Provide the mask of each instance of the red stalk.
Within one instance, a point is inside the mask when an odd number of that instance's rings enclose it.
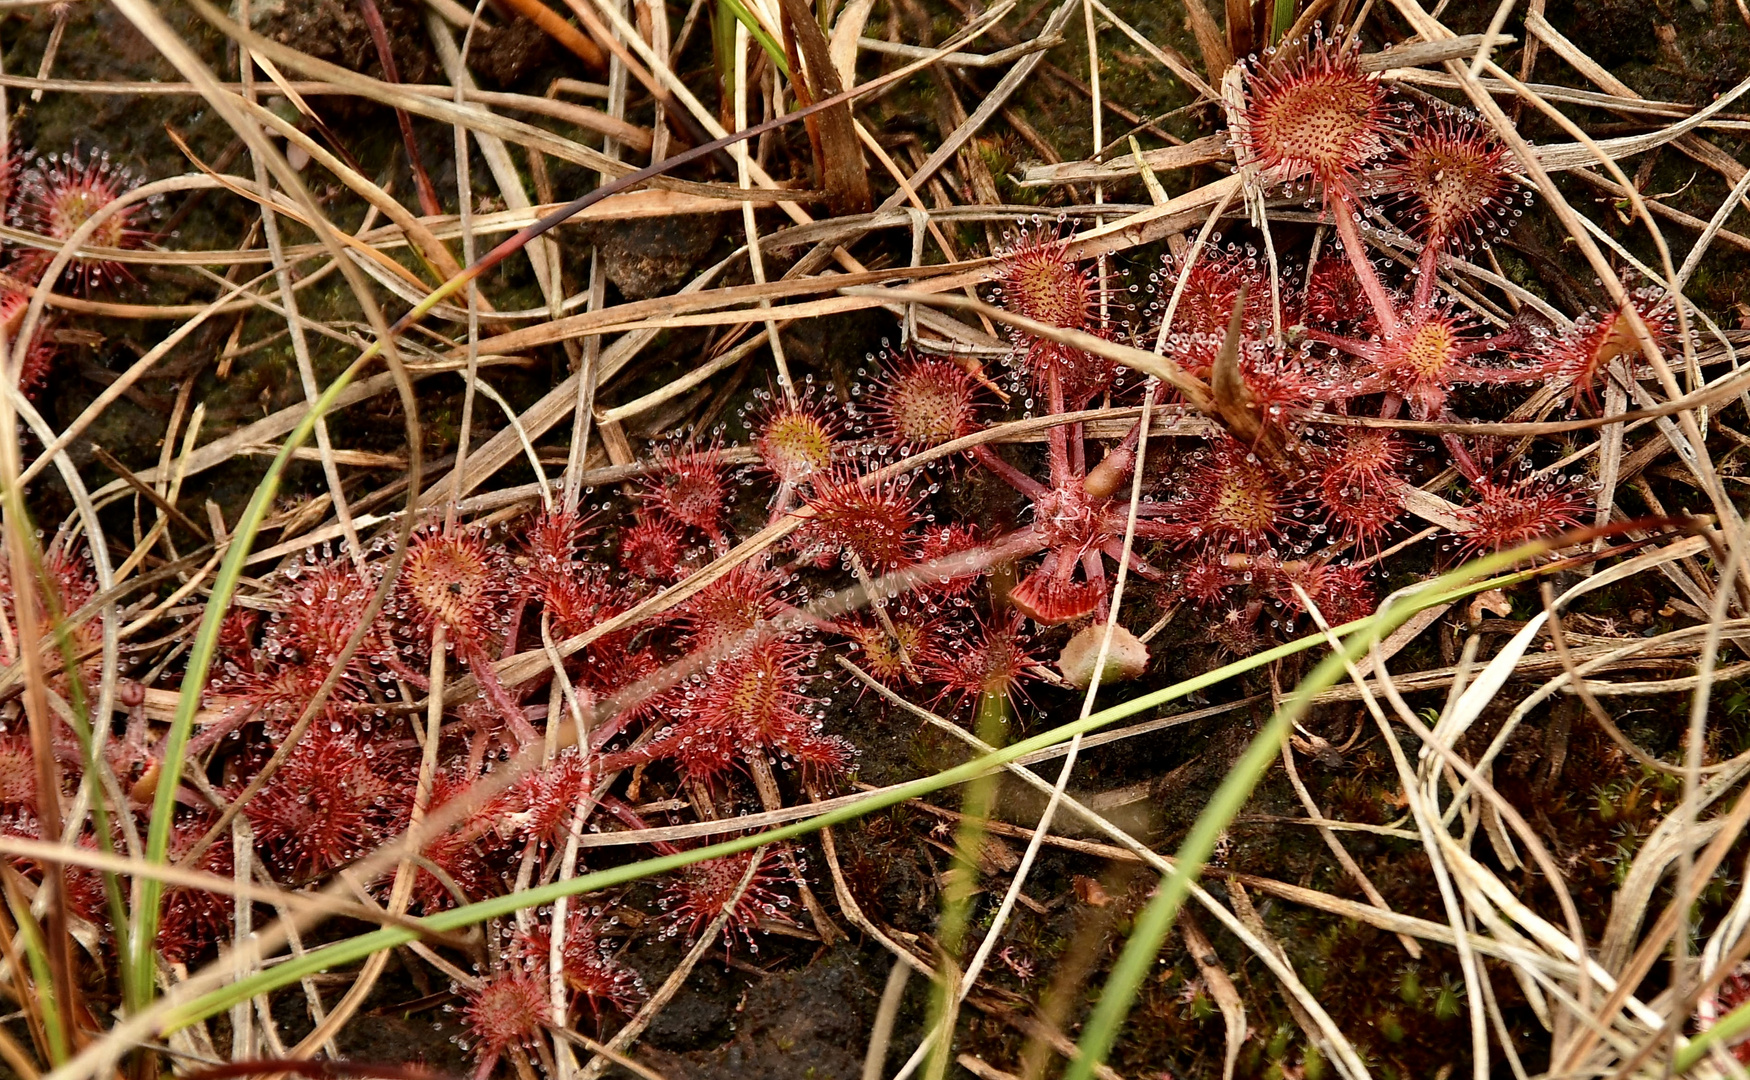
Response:
[[[1332,210],[1333,222],[1345,252],[1367,297],[1374,308],[1383,334],[1389,334],[1398,328],[1399,322],[1396,310],[1366,253],[1366,249],[1355,223],[1358,211],[1344,180],[1335,178],[1326,182],[1326,196]]]
[[[396,108],[395,113],[414,178],[422,213],[427,216],[440,216],[444,212],[418,150],[409,114],[404,109]],[[358,0],[359,8],[373,39],[386,82],[397,85],[401,82],[386,28],[375,0]]]

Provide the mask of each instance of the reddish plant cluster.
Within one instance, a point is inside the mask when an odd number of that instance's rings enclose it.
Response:
[[[106,151],[83,153],[77,145],[70,153],[35,156],[13,179],[10,171],[21,166],[9,166],[8,215],[13,224],[59,246],[70,240],[107,206],[139,185],[129,169],[114,163]],[[138,228],[150,211],[146,203],[131,203],[103,215],[81,247],[119,249],[139,247],[148,234]],[[62,280],[87,292],[108,282],[122,283],[133,279],[123,263],[94,257],[79,257],[72,260]],[[35,281],[57,254],[53,248],[31,247],[14,262],[15,276]]]
[[[742,935],[751,951],[758,951],[753,935],[762,919],[791,923],[787,910],[791,904],[790,898],[774,888],[789,878],[775,849],[762,849],[757,852],[702,861],[681,871],[662,903],[667,919],[666,934],[684,934],[690,941],[720,917],[724,917],[723,931],[725,947],[733,945],[735,934]]]
[[[553,1020],[548,981],[529,971],[510,971],[492,975],[464,993],[466,1004],[461,1011],[470,1036],[459,1043],[464,1050],[473,1050],[478,1062],[473,1080],[486,1080],[503,1054],[510,1049],[533,1050]]]
[[[593,1017],[609,1009],[629,1015],[648,995],[641,978],[636,971],[622,963],[614,956],[612,943],[601,935],[605,918],[600,910],[571,909],[567,914],[564,938],[560,943],[560,968],[570,1010],[584,1009]],[[551,925],[543,925],[518,935],[513,942],[512,954],[526,971],[536,971],[545,976],[550,970],[552,951]]]
[[[77,621],[67,617],[77,615],[96,595],[96,581],[87,555],[62,537],[57,537],[43,553],[40,575],[34,575],[29,592],[34,598],[32,609],[37,625],[48,633],[56,617],[64,618],[65,641],[57,641],[57,652],[43,658],[51,677],[50,686],[65,695],[73,692],[76,681],[80,695],[98,673],[103,627],[101,615],[93,611]],[[15,569],[0,555],[0,618],[4,619],[5,634],[0,634],[0,662],[9,667],[21,662],[18,601],[19,589],[14,580]],[[65,662],[71,652],[71,667]]]
[[[1443,421],[1462,431],[1457,395],[1469,388],[1556,383],[1570,388],[1577,405],[1597,406],[1596,386],[1619,360],[1630,375],[1641,345],[1626,314],[1589,315],[1559,333],[1528,311],[1509,319],[1463,305],[1441,287],[1442,256],[1460,255],[1511,225],[1521,212],[1508,152],[1476,122],[1449,108],[1401,103],[1346,50],[1316,39],[1292,61],[1268,56],[1251,66],[1235,135],[1242,163],[1257,170],[1252,182],[1300,193],[1326,210],[1338,251],[1302,268],[1251,247],[1218,247],[1169,260],[1153,279],[1152,330],[1170,359],[1256,419],[1244,437],[1218,433],[1198,445],[1169,448],[1169,496],[1135,503],[1130,571],[1141,578],[1172,581],[1182,596],[1217,616],[1212,638],[1238,653],[1251,652],[1312,603],[1335,623],[1367,611],[1369,587],[1353,556],[1376,553],[1402,528],[1407,487],[1426,461],[1429,443],[1384,429],[1308,422],[1316,414]],[[1081,425],[1052,428],[1043,482],[988,446],[973,451],[978,460],[1033,503],[1033,529],[1046,554],[1010,594],[1015,607],[1042,624],[1101,616],[1126,525],[1135,432],[1095,465]],[[1576,525],[1586,512],[1579,489],[1559,476],[1506,475],[1487,444],[1448,433],[1437,444],[1471,494],[1456,511],[1460,552],[1500,550]],[[1001,300],[1016,315],[1109,338],[1119,334],[1117,316],[1099,319],[1098,269],[1075,261],[1072,243],[1034,232],[1014,246],[1001,279]],[[1048,414],[1122,396],[1106,362],[1038,334],[1017,333],[1015,389]],[[1408,276],[1396,278],[1374,263],[1362,227],[1388,241],[1401,229],[1421,252]],[[1674,324],[1667,301],[1647,290],[1634,294],[1634,310],[1656,344],[1669,344]]]
[[[388,752],[361,734],[318,724],[307,733],[269,783],[244,809],[267,860],[298,883],[320,877],[367,854],[386,836],[397,834],[406,824],[411,794],[397,778],[406,773],[406,755]]]
[[[1673,337],[1671,308],[1658,294],[1636,293],[1631,313],[1592,313],[1563,329],[1464,300],[1441,284],[1444,262],[1508,226],[1520,210],[1508,154],[1473,121],[1441,107],[1399,103],[1345,51],[1318,41],[1290,63],[1266,58],[1249,69],[1235,137],[1249,182],[1285,186],[1323,209],[1335,235],[1305,262],[1256,244],[1188,248],[1154,273],[1154,299],[1138,313],[1117,270],[1079,257],[1074,240],[1034,226],[1002,252],[997,285],[1005,307],[1032,322],[1015,331],[1002,386],[974,360],[916,353],[869,357],[861,386],[840,396],[804,381],[760,393],[743,411],[748,445],[730,450],[713,431],[654,446],[643,474],[590,508],[547,510],[498,529],[446,520],[420,524],[389,581],[386,541],[358,553],[313,551],[262,574],[230,615],[177,796],[174,848],[211,873],[230,874],[231,839],[207,845],[215,798],[239,799],[260,866],[287,886],[324,882],[422,821],[420,853],[365,884],[422,915],[580,872],[580,835],[687,808],[710,819],[845,779],[856,748],[830,728],[834,659],[854,663],[884,685],[959,709],[1026,699],[1054,651],[1110,613],[1117,572],[1201,611],[1216,646],[1246,656],[1320,618],[1334,626],[1367,615],[1374,601],[1368,560],[1405,535],[1414,481],[1452,497],[1450,552],[1511,548],[1587,517],[1580,488],[1463,436],[1464,413],[1482,400],[1535,384],[1559,384],[1578,410],[1598,408],[1613,379],[1634,379],[1643,328],[1657,345]],[[634,1010],[643,988],[609,947],[632,932],[608,914],[625,896],[497,943],[460,1009],[483,1079],[504,1055],[535,1046],[555,1018],[552,935],[561,931],[558,1005],[597,1017]],[[720,918],[731,944],[788,915],[801,889],[791,851],[706,861],[668,876],[656,905],[663,933],[696,936]],[[95,207],[126,188],[125,174],[77,156],[43,163],[20,181],[12,215],[51,238],[73,220],[77,190]],[[147,722],[146,695],[175,687],[174,664],[132,701],[127,731],[106,741],[106,758],[140,827],[163,774],[162,727]],[[1205,416],[1091,351],[1056,339],[1052,326],[1107,340],[1161,341],[1165,357],[1212,387],[1220,407]],[[229,934],[233,903],[182,888],[167,897],[160,944],[176,963],[209,957]],[[37,835],[38,764],[21,729],[0,733],[0,828]],[[91,601],[96,586],[83,559],[51,544],[36,611],[43,626]],[[52,664],[63,697],[96,676],[103,624],[90,617],[70,627],[71,665]],[[1362,228],[1419,253],[1407,271],[1376,264]],[[18,661],[17,591],[6,577],[0,661]],[[110,932],[96,877],[74,875],[80,914]],[[65,796],[83,765],[70,728],[53,739]],[[1025,414],[1033,444],[996,441],[989,425]],[[1377,421],[1442,421],[1449,433],[1425,437]],[[1133,637],[1115,674],[1143,671],[1148,653]],[[1137,403],[1174,433],[1144,444]],[[124,247],[137,217],[114,218],[103,243]],[[114,267],[86,266],[81,284],[116,280]],[[1113,406],[1122,420],[1069,415]]]
[[[1441,421],[1462,432],[1461,406],[1471,389],[1555,384],[1569,388],[1576,407],[1597,407],[1597,387],[1615,367],[1631,378],[1641,341],[1628,314],[1589,314],[1561,332],[1529,309],[1509,318],[1442,288],[1443,257],[1460,257],[1513,224],[1525,199],[1509,174],[1511,154],[1477,122],[1452,108],[1399,101],[1347,49],[1316,39],[1304,48],[1251,62],[1234,130],[1240,158],[1254,184],[1295,192],[1326,211],[1336,247],[1304,267],[1253,246],[1215,246],[1168,260],[1153,278],[1141,336],[1229,402],[1210,437],[1152,451],[1167,461],[1165,495],[1146,477],[1141,500],[1131,503],[1138,431],[1100,450],[1079,422],[1049,428],[1041,478],[1017,456],[983,443],[969,455],[1031,503],[1031,521],[992,542],[1025,558],[1007,602],[1037,625],[1076,624],[1104,617],[1118,560],[1136,577],[1162,583],[1215,616],[1211,637],[1238,653],[1251,652],[1313,606],[1336,623],[1367,612],[1371,592],[1358,557],[1375,555],[1405,529],[1407,490],[1438,454],[1449,462],[1469,496],[1446,517],[1460,522],[1454,550],[1464,553],[1504,549],[1578,524],[1587,511],[1577,485],[1559,476],[1525,475],[1522,462],[1495,461],[1493,445],[1451,433],[1432,440],[1365,425],[1366,418]],[[1039,324],[1113,340],[1128,332],[1116,271],[1075,258],[1073,242],[1035,225],[1009,246],[998,279],[998,298],[1010,312]],[[897,360],[864,406],[881,434],[908,451],[974,432],[978,382],[945,360]],[[1136,398],[1109,360],[1024,325],[1014,331],[1011,390],[1030,412],[1055,415]],[[911,674],[893,646],[912,641],[930,664],[941,654],[910,620],[850,628],[855,648],[888,680]],[[1671,306],[1656,292],[1634,293],[1634,312],[1656,346],[1671,343]],[[1381,269],[1366,246],[1363,230],[1419,253],[1407,275]],[[1310,422],[1320,414],[1352,417],[1350,426]],[[935,389],[938,376],[956,387],[954,396]],[[1256,418],[1235,428],[1232,409]],[[977,649],[949,652],[965,664]]]
[[[62,246],[110,205],[139,185],[129,169],[115,164],[106,151],[83,152],[77,145],[70,153],[14,155],[0,146],[0,215],[13,227],[41,238],[43,245],[16,247],[0,271],[26,286],[37,284]],[[126,249],[140,247],[149,234],[140,228],[155,208],[147,202],[134,202],[105,212],[81,244],[81,249]],[[122,262],[96,256],[71,258],[57,285],[84,293],[113,284],[126,284],[134,279]],[[46,383],[56,352],[47,317],[39,321],[20,368],[6,367],[22,391],[33,397]],[[27,292],[0,286],[0,320],[9,353],[12,342],[22,329],[30,298]]]

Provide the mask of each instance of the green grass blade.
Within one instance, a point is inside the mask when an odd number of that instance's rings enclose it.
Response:
[[[1283,38],[1292,27],[1296,16],[1296,0],[1276,0],[1273,10],[1269,44],[1273,46],[1280,44]]]
[[[783,49],[771,36],[747,7],[739,0],[719,0],[722,8],[732,14],[734,18],[747,28],[749,33],[765,52],[773,64],[785,78],[790,78],[789,66]]]
[[[26,545],[31,573],[36,583],[37,597],[46,614],[47,636],[53,639],[60,658],[62,672],[66,679],[67,723],[80,747],[84,783],[89,788],[95,838],[101,850],[108,854],[114,853],[107,798],[100,779],[91,727],[89,701],[78,657],[78,649],[62,603],[60,585],[47,570],[41,547],[34,540]],[[107,871],[102,874],[107,907],[114,926],[128,926],[128,913],[119,876]],[[118,965],[125,981],[130,959],[123,949],[118,956]],[[27,524],[29,519],[20,506],[14,509]],[[27,536],[34,537],[34,532],[27,529]]]
[[[719,89],[723,102],[728,103],[735,95],[734,64],[734,48],[736,37],[734,30],[736,19],[724,0],[718,0],[712,9],[711,25],[713,49],[713,58],[719,82]]]
[[[162,864],[166,859],[186,751],[216,648],[220,631],[254,540],[277,494],[280,479],[295,450],[310,438],[316,425],[358,373],[378,352],[381,346],[373,345],[336,378],[285,440],[234,529],[229,547],[217,574],[192,647],[177,706],[166,742],[148,830],[145,859]],[[130,960],[123,1000],[130,1011],[142,1010],[153,997],[153,961],[164,883],[150,876],[141,882],[139,907],[134,913],[128,941]]]
[[[1314,697],[1343,678],[1347,664],[1355,661],[1418,611],[1445,600],[1436,599],[1454,590],[1475,591],[1474,579],[1546,549],[1547,545],[1532,546],[1476,560],[1426,584],[1415,592],[1392,599],[1372,617],[1351,625],[1340,651],[1324,658],[1272,716],[1225,778],[1177,851],[1174,867],[1140,915],[1084,1029],[1076,1056],[1064,1074],[1065,1080],[1091,1080],[1095,1069],[1104,1063],[1196,877],[1200,875],[1220,837],[1249,798],[1254,787],[1275,760],[1288,726],[1310,708]]]
[[[1728,1046],[1739,1036],[1750,1029],[1750,1002],[1746,1002],[1729,1011],[1711,1026],[1681,1045],[1673,1060],[1672,1070],[1675,1075],[1682,1075],[1702,1062],[1712,1048]]]
[[[27,904],[16,903],[12,891],[9,887],[6,892],[8,906],[18,931],[35,986],[42,1023],[52,1064],[58,1066],[66,1061],[69,1055],[66,1034],[61,1025],[61,1018],[54,999],[55,987],[46,956],[46,944]]]
[[[92,820],[96,841],[101,851],[112,856],[115,852],[106,792],[103,788],[90,717],[89,701],[80,670],[76,647],[66,616],[53,592],[44,592],[54,635],[68,684],[69,714],[67,721],[79,745],[84,772],[84,781],[89,790]],[[125,927],[129,925],[129,914],[120,875],[106,869],[101,875],[112,926]],[[128,982],[132,959],[127,949],[118,949],[117,957],[119,972],[124,985]]]
[[[998,775],[991,771],[968,783],[962,806],[963,815],[956,833],[954,860],[950,863],[948,884],[941,891],[942,912],[936,935],[941,961],[941,976],[933,992],[926,1031],[934,1031],[946,1024],[948,1029],[929,1054],[923,1073],[925,1080],[940,1080],[946,1073],[952,1041],[952,1029],[962,969],[961,958],[970,918],[981,854],[987,835],[986,827],[998,789]],[[1008,737],[1008,698],[1000,694],[984,693],[979,696],[975,729],[979,738],[988,745],[1001,747]]]

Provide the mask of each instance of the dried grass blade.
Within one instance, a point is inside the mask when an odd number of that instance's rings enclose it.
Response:
[[[1224,1018],[1225,1044],[1222,1073],[1223,1080],[1232,1080],[1238,1057],[1248,1033],[1245,1009],[1234,984],[1209,941],[1196,926],[1193,920],[1187,917],[1179,922],[1180,933],[1195,965]]]

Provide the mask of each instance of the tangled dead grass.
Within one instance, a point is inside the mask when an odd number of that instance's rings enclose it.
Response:
[[[18,373],[50,315],[174,325],[59,427],[18,391],[0,403],[0,462],[10,566],[43,562],[25,492],[54,470],[72,508],[56,543],[83,536],[93,587],[57,611],[52,576],[13,573],[4,688],[39,765],[51,761],[54,718],[125,718],[157,762],[128,777],[88,750],[85,783],[25,776],[23,788],[67,799],[35,836],[1,836],[8,907],[0,953],[24,1026],[0,1028],[0,1053],[19,1076],[76,1079],[167,1060],[179,1071],[228,1074],[299,1069],[337,1076],[333,1039],[357,1018],[397,948],[454,983],[483,1015],[502,950],[476,927],[568,927],[567,903],[715,855],[755,852],[691,918],[692,944],[621,1024],[587,1030],[568,1009],[566,934],[549,934],[551,979],[496,1014],[482,1076],[503,1056],[521,1073],[657,1075],[635,1044],[791,852],[771,845],[818,832],[833,911],[802,885],[809,932],[830,945],[840,919],[894,955],[895,974],[869,1037],[866,1076],[884,1075],[907,971],[934,980],[936,1007],[901,1071],[1008,1073],[955,1044],[960,1008],[1016,1011],[988,991],[1009,924],[1046,845],[1163,875],[1110,972],[1089,955],[1060,957],[1052,1000],[1026,1010],[1020,1069],[1032,1077],[1061,1055],[1074,1075],[1105,1075],[1133,992],[1170,931],[1181,935],[1225,1027],[1224,1078],[1255,1037],[1230,965],[1176,905],[1188,898],[1270,975],[1305,1048],[1280,1070],[1382,1073],[1248,898],[1251,892],[1395,934],[1408,955],[1451,950],[1472,1075],[1736,1074],[1750,908],[1731,872],[1750,807],[1742,789],[1750,755],[1717,754],[1715,688],[1745,671],[1725,650],[1745,639],[1743,523],[1717,455],[1745,386],[1731,332],[1683,296],[1713,245],[1750,246],[1724,226],[1750,186],[1750,173],[1702,135],[1741,128],[1736,89],[1705,107],[1641,99],[1531,9],[1524,51],[1548,50],[1594,89],[1531,84],[1493,62],[1509,3],[1484,33],[1457,35],[1412,0],[1390,4],[1414,38],[1360,59],[1383,83],[1456,95],[1479,113],[1619,311],[1631,310],[1620,267],[1673,296],[1681,354],[1618,367],[1593,418],[1568,418],[1553,387],[1496,421],[1352,420],[1408,433],[1566,442],[1558,466],[1592,471],[1599,529],[1538,570],[1512,572],[1505,558],[1387,602],[1382,615],[1313,634],[1103,710],[1088,688],[1077,717],[1004,748],[839,660],[872,693],[968,745],[974,761],[906,782],[788,806],[769,771],[752,770],[764,812],[716,820],[709,795],[681,791],[686,820],[614,831],[565,830],[548,874],[474,903],[409,915],[437,839],[615,711],[564,676],[566,661],[683,604],[774,550],[816,512],[806,505],[731,545],[725,536],[670,586],[522,652],[495,658],[464,641],[442,645],[466,620],[429,618],[428,671],[402,673],[402,715],[425,717],[416,795],[394,831],[316,882],[277,878],[259,858],[243,806],[268,780],[215,790],[187,747],[226,707],[156,678],[219,647],[192,616],[208,596],[266,596],[256,574],[325,543],[376,569],[357,627],[335,637],[331,670],[282,728],[284,765],[344,676],[426,520],[488,526],[662,469],[631,454],[629,424],[663,431],[711,413],[712,391],[765,354],[780,386],[793,387],[783,332],[812,320],[879,310],[920,348],[993,359],[1010,351],[997,326],[1014,315],[977,299],[1004,263],[959,249],[966,226],[1025,222],[1037,208],[1002,204],[976,143],[996,123],[1030,132],[1011,104],[1079,13],[1086,27],[1094,156],[1028,168],[1018,190],[1090,193],[1065,257],[1102,266],[1163,240],[1179,253],[1237,215],[1261,230],[1319,220],[1295,200],[1278,200],[1219,135],[1144,152],[1134,137],[1107,142],[1097,43],[1122,36],[1215,117],[1244,114],[1242,57],[1264,25],[1220,28],[1196,0],[1187,5],[1203,69],[1093,0],[1052,5],[1040,30],[1001,4],[939,46],[865,37],[874,5],[852,1],[823,32],[806,6],[724,3],[732,94],[714,111],[689,90],[667,22],[591,0],[569,4],[583,28],[517,3],[571,52],[611,65],[598,109],[474,86],[465,44],[477,15],[433,2],[428,25],[448,86],[374,79],[313,58],[196,2],[201,18],[253,61],[226,84],[189,33],[140,0],[113,5],[182,79],[131,84],[52,78],[63,12],[36,77],[6,76],[12,92],[200,98],[235,132],[253,175],[194,157],[191,171],[119,191],[71,231],[8,225],[4,237],[34,251],[39,283],[9,334]],[[780,84],[799,100],[856,94],[859,50],[905,60],[866,95],[953,70],[1004,72],[907,170],[850,109],[822,108],[816,134],[831,156],[818,201],[773,177],[739,141],[724,141],[736,184],[655,177],[566,215],[564,227],[498,253],[528,263],[540,304],[496,310],[472,273],[487,243],[539,225],[562,205],[534,167],[532,199],[511,150],[593,171],[602,185],[635,172],[628,154],[660,159],[746,129]],[[1572,693],[1627,757],[1678,786],[1621,869],[1606,912],[1580,910],[1548,835],[1495,785],[1502,751],[1545,701]],[[1274,687],[1274,714],[1173,857],[1069,792],[1078,754],[1232,710],[1234,703],[1112,728],[1119,721],[1307,652],[1333,655],[1295,695]],[[934,943],[897,931],[863,908],[841,868],[833,830],[884,807],[966,783],[957,847],[971,865],[988,831],[1027,840],[995,905],[974,920],[965,881],[950,884]],[[207,415],[183,381],[153,467],[133,470],[106,456],[107,484],[77,451],[186,341],[234,319],[220,365],[246,355],[241,329],[279,323],[306,399],[203,441]],[[469,162],[485,161],[503,209],[417,214],[310,132],[334,97],[351,97],[455,128],[456,190],[475,191]],[[610,304],[598,258],[585,288],[568,295],[561,259],[569,227],[630,218],[678,219],[739,209],[746,243],[671,294]],[[1310,827],[1363,901],[1270,877],[1201,870],[1258,778],[1279,759]],[[1330,745],[1296,722],[1331,702],[1359,702],[1389,761],[1402,813],[1388,825],[1344,821],[1321,807],[1300,772]],[[471,798],[439,801],[438,731],[470,700],[547,676],[554,685],[540,730]],[[1230,419],[1149,350],[1033,324],[1022,328],[1179,386],[1191,408],[1088,407],[1072,419],[1116,441],[1141,413],[1139,458],[1152,440],[1197,438]],[[234,199],[253,215],[233,249],[145,249],[121,243],[139,207],[200,192]],[[1395,658],[1445,616],[1542,579],[1539,608],[1491,655],[1472,631],[1445,668],[1393,673]],[[1681,594],[1693,624],[1653,636],[1573,635],[1562,617],[1585,597],[1656,573]],[[265,484],[241,516],[179,509],[213,471],[253,456],[318,463],[327,490],[284,507]],[[1717,171],[1732,190],[1705,221],[1651,198],[1619,163],[1669,145]],[[1439,918],[1394,911],[1345,839],[1366,828],[1420,844]],[[228,947],[193,971],[159,950],[160,910],[192,894],[223,898]],[[1491,261],[1442,254],[1437,265],[1485,311],[1534,309],[1559,327],[1578,316],[1525,287]],[[1677,763],[1636,746],[1606,705],[1621,696],[1690,700]],[[877,485],[974,447],[1047,439],[1071,414],[998,423],[890,461],[866,479]],[[198,273],[217,298],[170,303],[73,287],[147,265]],[[398,453],[339,447],[328,414],[394,395],[406,432]],[[621,391],[665,333],[710,332],[715,353],[644,392]],[[557,347],[574,370],[519,410],[485,376]],[[68,867],[110,874],[117,947],[107,954],[73,906]],[[1435,476],[1404,501],[1430,527],[1370,558],[1382,566],[1464,522]],[[432,380],[460,373],[464,386],[452,456],[424,461]],[[995,768],[1046,795],[1030,826],[988,820]],[[1557,174],[1572,174],[1624,201],[1623,218],[1648,241],[1581,213]],[[1665,456],[1713,517],[1669,515],[1644,477]],[[302,982],[312,1030],[284,1040],[267,995]],[[301,314],[298,297],[338,271],[351,299],[344,316]],[[748,77],[749,42],[764,35],[806,75]],[[858,588],[804,613],[824,620],[896,585],[857,564]],[[173,836],[180,773],[212,811],[193,836]],[[1559,107],[1635,117],[1636,133],[1595,139]],[[325,389],[313,359],[320,338],[366,356]],[[119,989],[80,978],[80,951],[123,961]],[[910,264],[878,264],[853,252],[906,230]],[[1693,675],[1642,682],[1614,676],[1673,657],[1693,662]],[[325,1003],[312,977],[328,969],[354,974],[343,998]],[[1414,263],[1407,237],[1368,232],[1380,257]],[[86,824],[107,835],[106,811],[122,835],[111,852],[78,846]],[[1328,5],[1312,4],[1274,38],[1301,42]],[[663,853],[583,871],[584,859],[636,846]],[[1105,978],[1103,1005],[1084,1018],[1065,1002]],[[1621,525],[1626,486],[1660,519]],[[374,491],[347,484],[351,469],[400,470]],[[495,434],[471,446],[475,409],[504,414]],[[1106,187],[1140,183],[1149,204],[1107,203]],[[1121,559],[1106,626],[1129,613]],[[1143,500],[1141,467],[1128,494],[1127,551]],[[293,158],[324,170],[336,188],[320,198]],[[1528,142],[1528,115],[1566,133],[1564,141]],[[1674,226],[1697,235],[1679,265],[1665,238]],[[860,144],[885,202],[843,155]],[[1103,837],[1098,842],[1054,834],[1060,814]],[[1538,1024],[1528,1039],[1501,1000],[1507,992]],[[1439,709],[1418,711],[1405,694],[1444,692]],[[113,535],[128,505],[139,526],[130,544]],[[765,269],[774,252],[801,253],[777,279]],[[650,128],[630,122],[640,92],[653,108]],[[365,215],[355,232],[338,227],[341,203]],[[298,123],[261,103],[273,94],[296,107]],[[231,1039],[221,1048],[207,1022],[222,1015]],[[377,930],[324,935],[335,919]],[[970,200],[938,181],[952,165]],[[1062,756],[1055,781],[1033,768]],[[502,479],[526,462],[533,482]]]

